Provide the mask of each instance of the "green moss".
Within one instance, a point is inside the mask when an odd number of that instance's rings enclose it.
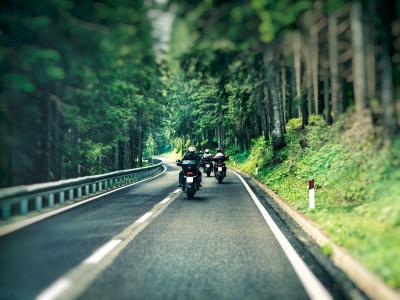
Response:
[[[321,226],[333,241],[344,247],[372,271],[377,273],[387,284],[395,288],[400,288],[400,216],[400,138],[395,139],[392,143],[385,143],[367,132],[361,139],[358,135],[357,128],[353,126],[351,116],[344,118],[332,127],[328,127],[321,118],[311,116],[309,125],[305,130],[301,130],[301,120],[295,119],[289,121],[285,138],[287,146],[274,156],[269,142],[259,139],[253,142],[250,153],[231,153],[234,159],[238,158],[236,166],[254,175],[256,163],[260,166],[258,178],[276,192],[285,198],[290,205],[307,215]],[[308,210],[308,181],[311,177],[315,179],[316,210]]]
[[[333,252],[332,246],[328,244],[324,245],[323,244],[320,248],[323,253],[327,256],[330,257],[332,254],[332,250]]]

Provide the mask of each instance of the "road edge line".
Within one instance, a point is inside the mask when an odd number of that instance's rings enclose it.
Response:
[[[333,242],[321,229],[318,224],[314,222],[305,215],[296,210],[292,207],[279,195],[251,175],[241,170],[234,168],[236,172],[248,175],[252,181],[272,199],[281,209],[286,212],[306,234],[320,247],[329,245],[332,249],[332,253],[330,257],[328,257],[338,269],[342,270],[357,287],[371,299],[400,300],[400,292],[390,287],[381,279],[375,274],[367,269],[362,263],[357,260],[342,247]]]
[[[252,199],[256,205],[263,217],[269,227],[283,250],[288,259],[306,291],[308,295],[311,299],[320,300],[327,299],[332,299],[332,297],[328,291],[307,266],[276,224],[271,217],[261,202],[252,190],[246,181],[236,171],[232,171],[241,181],[244,186]]]
[[[0,227],[0,237],[2,237],[9,234],[41,221],[56,215],[74,208],[100,198],[121,190],[155,178],[165,173],[167,169],[166,165],[162,165],[164,169],[159,173],[155,175],[137,182],[100,194],[68,205],[58,208],[30,218],[13,223],[5,225]]]

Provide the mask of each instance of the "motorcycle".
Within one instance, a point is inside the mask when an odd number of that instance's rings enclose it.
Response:
[[[197,165],[197,161],[195,160],[182,160],[184,161],[177,160],[177,166],[181,166],[183,170],[184,174],[184,181],[183,185],[184,185],[183,189],[186,193],[188,199],[193,199],[196,192],[200,187],[200,181],[199,183],[200,178],[196,175]]]
[[[225,176],[225,174],[223,170],[224,169],[224,165],[222,161],[220,160],[216,160],[214,168],[215,179],[216,178],[220,184],[223,180]]]
[[[204,171],[207,175],[207,177],[210,177],[210,175],[213,169],[213,165],[211,159],[211,157],[207,158],[205,158],[203,162],[203,169]]]

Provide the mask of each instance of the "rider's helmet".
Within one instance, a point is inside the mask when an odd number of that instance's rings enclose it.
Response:
[[[216,149],[217,154],[218,153],[222,153],[222,148],[220,147]]]
[[[196,149],[193,145],[189,146],[188,151],[188,152],[193,153],[197,150]]]
[[[208,154],[210,153],[210,150],[209,149],[205,149],[205,153]]]

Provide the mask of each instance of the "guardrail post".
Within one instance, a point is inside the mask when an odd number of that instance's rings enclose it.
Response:
[[[10,204],[3,204],[1,207],[1,215],[2,219],[6,220],[10,218],[11,214],[11,208]]]
[[[26,215],[28,212],[28,199],[22,199],[19,204],[19,208],[21,216],[22,215]]]
[[[89,185],[86,185],[85,188],[85,194],[86,196],[89,195]]]
[[[73,188],[69,190],[69,200],[73,200],[74,198],[74,192]]]
[[[104,189],[107,190],[108,188],[108,181],[106,180],[105,179],[104,184],[105,184]]]
[[[93,183],[92,186],[92,193],[95,194],[96,192],[96,183]]]
[[[43,200],[42,196],[39,196],[35,197],[35,210],[37,211],[41,211],[43,207],[43,205],[42,200]]]
[[[77,196],[79,200],[82,196],[82,187],[80,187],[82,186],[78,187],[78,191]]]
[[[59,203],[62,203],[60,204],[64,203],[65,199],[65,192],[63,191],[62,190],[59,194]]]
[[[100,181],[99,184],[99,189],[98,189],[100,193],[102,190],[102,183],[104,182]]]
[[[49,207],[54,207],[54,194],[49,194],[48,199],[48,203]]]

